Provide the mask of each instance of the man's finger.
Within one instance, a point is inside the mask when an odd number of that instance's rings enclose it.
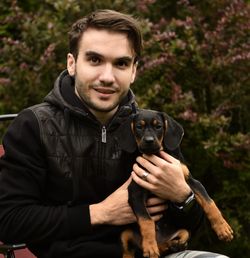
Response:
[[[128,180],[122,185],[117,189],[122,189],[120,190],[124,189],[127,189],[132,180],[132,176],[130,176]]]
[[[160,151],[160,156],[165,160],[171,163],[179,163],[180,161],[167,153],[163,151]]]
[[[152,197],[148,199],[147,202],[146,201],[148,207],[151,206],[159,205],[167,203],[166,202],[166,200],[156,197]]]

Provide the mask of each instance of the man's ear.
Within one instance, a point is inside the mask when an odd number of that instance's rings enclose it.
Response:
[[[67,55],[67,69],[70,76],[74,76],[75,74],[76,62],[74,57],[73,54],[69,53]]]
[[[165,122],[165,134],[163,143],[165,147],[169,150],[175,150],[180,144],[182,140],[184,133],[183,127],[176,121],[165,113],[161,113],[162,116]]]
[[[135,81],[137,69],[138,63],[138,61],[136,61],[133,65],[132,70],[131,81],[130,82],[131,84]]]

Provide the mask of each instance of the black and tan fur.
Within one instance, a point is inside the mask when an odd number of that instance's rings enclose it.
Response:
[[[123,258],[133,258],[135,248],[141,248],[144,257],[156,258],[165,253],[169,250],[178,247],[181,249],[185,247],[189,238],[189,232],[185,229],[176,229],[166,224],[156,225],[148,213],[146,208],[145,203],[149,193],[132,181],[128,188],[129,192],[129,202],[137,218],[137,222],[139,226],[139,233],[131,227],[123,232],[121,237],[124,250]],[[160,150],[173,151],[179,146],[183,135],[183,129],[177,122],[164,113],[150,110],[140,110],[133,118],[131,125],[131,131],[134,136],[137,147],[141,153],[150,154],[158,154]],[[220,240],[231,241],[233,238],[233,231],[222,215],[215,203],[209,196],[203,185],[197,180],[192,177],[186,165],[181,163],[184,175],[187,182],[195,195],[195,199],[203,209],[205,214],[210,222],[213,229]],[[125,140],[128,145],[129,141]]]

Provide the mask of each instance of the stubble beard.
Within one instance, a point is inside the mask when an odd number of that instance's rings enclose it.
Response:
[[[110,104],[110,105],[105,107],[100,104],[96,103],[93,101],[92,101],[90,97],[81,90],[85,88],[83,84],[76,79],[75,82],[75,91],[77,95],[81,100],[89,109],[99,113],[107,113],[117,109],[119,105],[123,99],[128,93],[128,90],[123,92],[115,102]],[[92,87],[94,86],[89,86]]]

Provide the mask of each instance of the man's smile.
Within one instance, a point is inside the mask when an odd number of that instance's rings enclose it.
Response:
[[[110,95],[116,93],[116,90],[112,88],[102,87],[93,87],[94,90],[99,93],[103,95]]]

